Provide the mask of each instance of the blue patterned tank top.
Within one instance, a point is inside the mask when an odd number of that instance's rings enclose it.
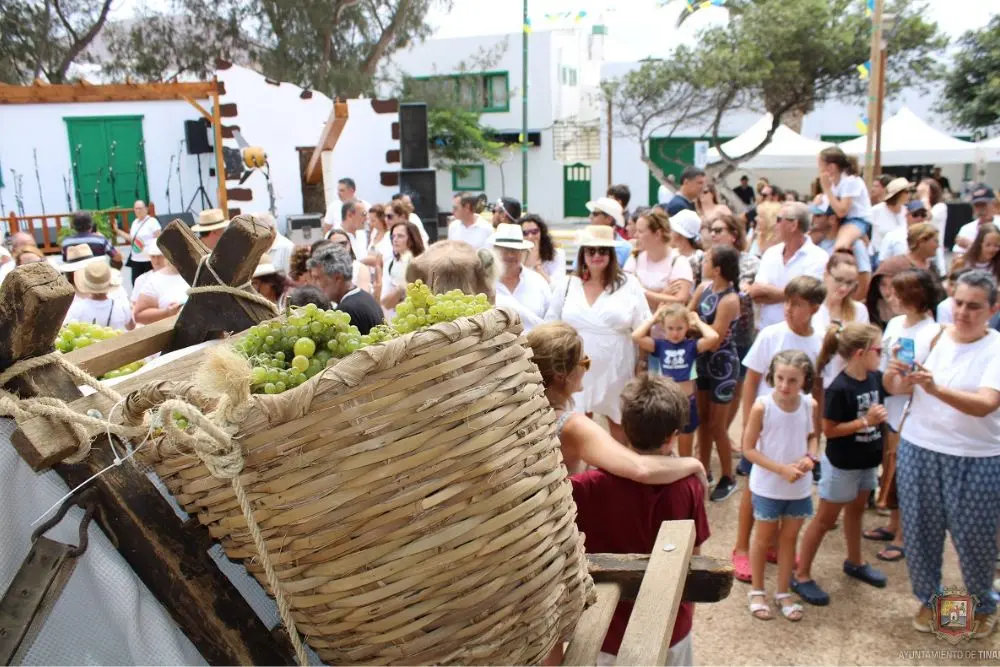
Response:
[[[711,283],[707,283],[701,295],[697,304],[697,312],[703,321],[710,325],[714,324],[719,303],[720,303],[725,296],[736,291],[731,285],[720,292],[714,292]],[[720,347],[725,347],[733,344],[733,334],[739,318],[737,317],[730,323],[728,331],[724,335],[723,340]]]

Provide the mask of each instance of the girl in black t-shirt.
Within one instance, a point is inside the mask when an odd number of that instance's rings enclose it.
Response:
[[[843,566],[845,574],[877,587],[883,587],[888,583],[885,575],[864,561],[861,551],[862,518],[870,492],[877,487],[877,470],[882,458],[882,424],[886,421],[887,411],[883,405],[885,395],[879,370],[881,359],[881,331],[872,324],[852,323],[827,333],[817,364],[820,375],[835,350],[845,361],[845,367],[824,393],[823,432],[827,439],[819,488],[820,500],[816,514],[804,532],[799,552],[800,562],[792,587],[807,602],[818,605],[829,604],[829,596],[812,580],[810,572],[812,562],[826,533],[833,528],[840,511],[844,510],[844,530],[848,554]]]

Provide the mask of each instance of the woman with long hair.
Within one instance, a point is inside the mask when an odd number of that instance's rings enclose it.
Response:
[[[731,209],[723,203],[720,203],[720,198],[716,186],[712,183],[706,183],[696,202],[696,209],[704,223],[710,223],[716,218],[721,215],[732,215]]]
[[[841,221],[835,249],[852,249],[855,240],[872,236],[872,223],[871,204],[868,191],[864,181],[858,175],[857,163],[855,159],[847,156],[839,147],[833,146],[822,150],[818,156],[819,175],[825,198],[829,207]]]
[[[593,466],[622,477],[647,484],[668,484],[693,474],[698,476],[706,486],[704,467],[693,457],[672,457],[640,455],[616,440],[590,418],[573,410],[573,396],[583,392],[584,379],[592,366],[592,360],[584,351],[585,342],[579,333],[565,321],[543,323],[527,334],[527,342],[532,351],[532,359],[541,374],[546,397],[557,415],[556,428],[564,463],[570,473],[579,472],[583,466]]]
[[[620,394],[625,384],[633,377],[636,364],[636,350],[630,333],[652,315],[641,285],[635,277],[623,272],[616,257],[614,231],[611,227],[591,225],[584,228],[580,238],[575,272],[556,287],[546,316],[546,320],[563,320],[575,328],[583,338],[585,352],[592,359],[593,367],[584,379],[578,401],[583,412],[603,414],[608,419],[610,432],[620,442],[626,442],[621,425]]]
[[[952,266],[952,270],[965,268],[972,269],[983,269],[992,273],[996,279],[1000,282],[1000,229],[994,223],[986,223],[979,226],[975,240],[965,253],[956,257]]]
[[[770,201],[764,201],[758,205],[756,215],[756,224],[750,250],[756,257],[761,257],[765,251],[779,241],[776,232],[777,217],[782,207],[781,203]]]
[[[381,280],[382,290],[380,294],[380,300],[387,322],[395,315],[395,308],[406,296],[406,271],[412,259],[421,255],[425,249],[419,230],[414,223],[405,220],[394,222],[389,232],[392,243],[392,258],[384,267],[384,274]]]
[[[936,258],[939,270],[944,273],[946,267],[943,243],[947,224],[948,208],[943,198],[943,191],[940,184],[934,178],[924,178],[918,184],[916,190],[916,197],[922,201],[930,216],[929,222],[934,225],[937,230],[941,245]]]
[[[826,267],[824,281],[826,289],[826,298],[812,319],[813,332],[823,334],[832,326],[840,327],[852,322],[869,323],[869,315],[865,305],[853,299],[853,295],[857,287],[859,276],[858,266],[853,254],[839,251],[833,253]],[[822,372],[824,388],[828,387],[844,368],[843,360],[839,356],[833,355]]]
[[[528,214],[521,217],[519,222],[521,226],[524,239],[531,242],[533,246],[526,257],[525,266],[539,273],[549,282],[555,282],[562,279],[566,274],[566,256],[563,250],[555,246],[547,225],[543,218],[535,214]]]
[[[904,178],[896,178],[889,182],[884,191],[885,196],[883,201],[873,206],[871,213],[873,227],[870,246],[872,250],[871,255],[878,255],[878,251],[886,234],[899,229],[907,229],[907,210],[906,206],[910,200],[910,187],[913,185]]]
[[[690,262],[686,261],[676,249],[671,246],[671,231],[668,215],[660,209],[656,208],[645,211],[637,220],[636,227],[637,256],[630,256],[624,267],[625,272],[636,276],[642,286],[651,310],[655,310],[661,303],[688,303],[694,283]]]
[[[375,204],[369,209],[368,216],[370,227],[368,241],[369,258],[365,263],[370,266],[375,267],[376,257],[380,257],[383,262],[389,261],[392,256],[392,247],[389,232],[389,224],[387,207],[381,204]]]
[[[360,262],[354,252],[350,236],[343,229],[332,229],[325,240],[345,248],[349,251],[352,260],[353,268],[352,282],[358,287],[363,290],[371,293],[373,287],[373,283],[369,267]],[[317,249],[315,243],[312,250],[314,255]]]

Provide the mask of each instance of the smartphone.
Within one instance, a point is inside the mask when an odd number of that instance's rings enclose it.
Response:
[[[899,346],[899,350],[897,352],[897,359],[900,361],[909,365],[912,371],[915,367],[915,341],[911,338],[900,338],[897,342]]]

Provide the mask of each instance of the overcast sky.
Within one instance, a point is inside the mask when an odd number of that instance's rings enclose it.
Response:
[[[660,0],[529,0],[529,12],[534,30],[552,28],[560,25],[546,20],[545,14],[587,11],[587,23],[602,22],[610,29],[605,53],[608,61],[633,61],[648,57],[664,56],[675,43],[692,41],[700,28],[726,19],[726,10],[712,7],[701,11],[686,23],[681,33],[675,33],[673,27],[683,6],[683,0],[673,0],[667,7],[660,7]],[[522,23],[522,0],[454,0],[451,10],[433,10],[428,20],[437,28],[436,37],[454,37],[518,32]],[[957,37],[967,30],[985,25],[991,16],[1000,10],[1000,3],[995,0],[928,0],[929,18],[937,22],[946,35]],[[138,6],[160,7],[169,4],[163,0],[120,0],[113,13],[116,18],[129,18]]]

